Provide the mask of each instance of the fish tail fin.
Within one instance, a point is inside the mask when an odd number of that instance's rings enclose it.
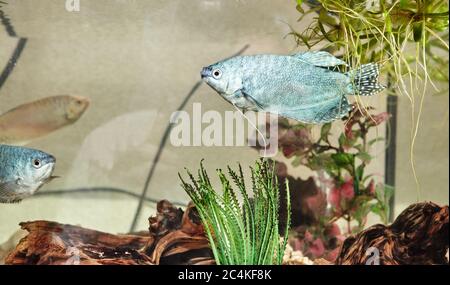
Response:
[[[352,70],[347,73],[351,80],[351,88],[354,95],[366,96],[370,96],[378,93],[385,89],[385,86],[381,85],[378,81],[380,65],[377,63],[370,63],[368,64],[361,65],[358,69]]]

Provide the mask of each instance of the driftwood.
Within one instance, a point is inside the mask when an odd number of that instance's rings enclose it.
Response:
[[[142,247],[147,243],[153,239],[149,236],[145,237],[136,235],[114,235],[70,225],[63,225],[58,223],[45,221],[36,221],[32,222],[20,223],[21,227],[30,233],[20,241],[16,248],[6,259],[6,264],[117,264],[151,264],[150,258],[140,253],[138,249]]]
[[[23,238],[5,260],[5,264],[115,264],[119,265],[158,264],[214,264],[214,260],[200,220],[194,206],[190,203],[185,212],[164,200],[158,203],[156,216],[149,218],[149,232],[120,235],[115,235],[74,226],[45,221],[38,221],[21,223],[22,228],[28,231],[28,235]],[[379,225],[373,226],[352,237],[347,238],[344,242],[335,264],[343,265],[358,264],[383,264],[388,265],[411,264],[449,264],[446,256],[449,246],[449,236],[448,232],[449,214],[448,206],[440,207],[433,202],[413,204],[402,212],[391,226]],[[323,265],[331,263],[321,259],[310,261],[292,252],[285,256],[284,264],[310,264]]]
[[[390,226],[380,225],[375,225],[363,231],[356,236],[347,238],[344,242],[340,253],[336,261],[336,264],[346,265],[365,264],[400,265],[409,264],[413,265],[448,264],[448,260],[446,254],[449,248],[449,206],[442,207],[430,202],[425,202],[412,205],[405,209]]]
[[[149,218],[149,229],[150,235],[156,239],[156,242],[147,244],[143,251],[150,256],[155,264],[214,264],[215,262],[200,219],[194,205],[190,202],[184,213],[180,208],[175,208],[170,202],[163,200],[157,204],[157,216]]]
[[[150,225],[149,232],[121,235],[115,235],[70,225],[65,225],[53,222],[43,221],[26,222],[20,224],[22,228],[29,232],[8,256],[5,261],[6,264],[47,264],[118,265],[183,264],[213,264],[214,260],[200,222],[192,205],[188,205],[185,212],[166,201],[160,201],[157,206],[157,215],[149,219]]]

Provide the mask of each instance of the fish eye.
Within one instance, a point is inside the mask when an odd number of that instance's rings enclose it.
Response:
[[[222,71],[220,69],[217,69],[213,70],[212,74],[215,79],[219,79],[222,75]]]
[[[40,168],[42,165],[41,161],[38,159],[33,159],[32,164],[35,168]]]

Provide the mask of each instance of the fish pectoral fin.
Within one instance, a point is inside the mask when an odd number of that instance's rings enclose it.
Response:
[[[327,52],[323,51],[314,51],[312,52],[305,52],[299,53],[292,55],[293,57],[310,64],[315,66],[322,67],[332,67],[340,65],[348,66],[348,64],[340,59],[337,58],[331,54]]]
[[[260,110],[264,110],[264,106],[261,104],[255,99],[252,96],[245,92],[246,91],[242,89],[241,91],[242,95],[245,99],[247,101],[252,105],[256,107],[256,109]],[[247,109],[249,109],[248,107]]]
[[[0,203],[16,203],[20,202],[23,198],[19,198],[15,191],[17,184],[14,182],[1,182],[0,185]]]
[[[0,203],[9,204],[17,204],[21,202],[23,200],[21,199],[9,199],[1,198],[0,196]]]
[[[0,185],[0,195],[10,195],[14,193],[14,190],[17,186],[18,185],[14,182],[1,182]]]

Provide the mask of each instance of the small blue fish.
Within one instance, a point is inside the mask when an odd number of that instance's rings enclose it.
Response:
[[[29,148],[5,145],[0,145],[0,203],[16,203],[29,196],[33,195],[44,183],[48,182],[56,176],[52,176],[55,164],[55,158],[51,155],[41,151]]]
[[[232,104],[244,110],[260,111],[273,113],[305,123],[318,124],[330,122],[348,115],[352,108],[345,95],[351,95],[370,96],[381,91],[385,88],[378,83],[379,65],[375,63],[364,64],[358,69],[344,73],[339,71],[339,66],[348,66],[345,62],[324,51],[317,52],[304,52],[288,56],[274,55],[237,56],[219,62],[204,68],[201,72],[202,79],[225,99]]]

